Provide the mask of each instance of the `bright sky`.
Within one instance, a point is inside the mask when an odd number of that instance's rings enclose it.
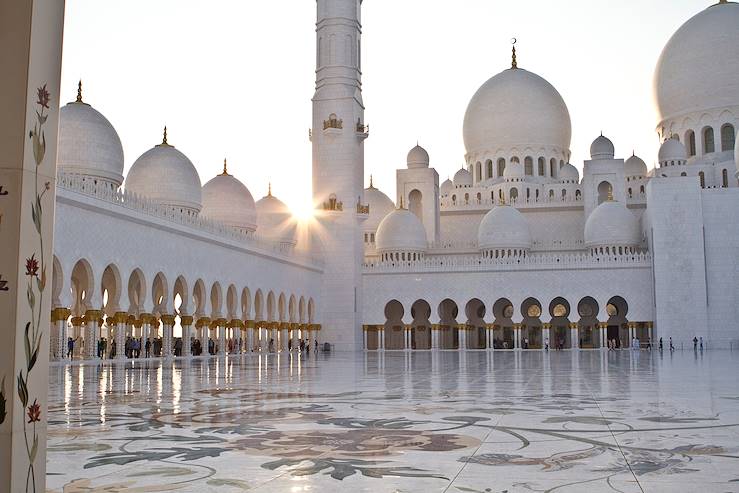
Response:
[[[652,167],[658,148],[652,89],[652,73],[663,45],[682,23],[712,3],[708,0],[526,0],[365,0],[363,8],[363,42],[364,98],[371,134],[366,143],[365,178],[373,173],[375,185],[394,198],[396,168],[405,166],[405,156],[417,139],[428,151],[442,181],[455,172],[464,162],[462,123],[468,100],[487,79],[510,66],[510,38],[518,37],[518,66],[542,75],[559,90],[568,105],[573,125],[572,163],[581,169],[591,142],[602,130],[616,145],[617,157],[628,157],[633,149]],[[315,0],[254,1],[250,0],[67,0],[62,81],[64,102],[75,100],[77,79],[83,78],[84,97],[115,125],[124,146],[126,171],[145,150],[161,142],[162,126],[169,126],[169,141],[191,158],[204,183],[221,171],[223,157],[228,157],[230,172],[245,182],[257,200],[266,194],[269,179],[275,193],[295,210],[310,205],[311,150],[308,139],[315,68]]]

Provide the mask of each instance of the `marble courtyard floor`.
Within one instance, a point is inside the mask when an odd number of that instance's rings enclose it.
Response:
[[[182,360],[167,364],[152,360],[125,364],[63,364],[50,367],[48,490],[70,492],[245,492],[520,492],[716,492],[739,491],[739,352],[670,353],[581,351],[577,352],[440,352],[314,355],[304,358],[271,355]]]

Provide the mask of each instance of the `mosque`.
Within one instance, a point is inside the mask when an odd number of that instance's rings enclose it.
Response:
[[[739,4],[723,0],[692,17],[669,39],[656,66],[654,89],[660,119],[655,128],[662,143],[654,170],[636,155],[619,156],[607,136],[596,136],[581,172],[570,163],[571,120],[565,100],[544,78],[519,66],[514,46],[511,65],[482,84],[469,102],[463,124],[465,166],[442,184],[427,152],[418,145],[407,154],[407,167],[398,170],[394,201],[371,183],[365,188],[364,145],[370,133],[364,119],[361,76],[361,0],[318,0],[316,85],[311,129],[315,221],[299,224],[271,190],[259,201],[223,162],[223,172],[205,182],[165,128],[161,141],[135,160],[125,178],[123,147],[114,126],[85,99],[80,86],[76,100],[61,108],[55,229],[51,359],[64,358],[68,337],[86,342],[77,346],[78,358],[95,359],[99,337],[113,339],[121,349],[127,337],[162,339],[162,354],[170,358],[179,339],[179,355],[190,356],[193,341],[215,340],[217,353],[263,351],[285,351],[300,338],[330,344],[333,350],[540,350],[547,346],[576,350],[603,348],[613,339],[622,348],[663,339],[686,345],[697,335],[712,349],[739,342],[739,148],[736,137],[739,107]]]

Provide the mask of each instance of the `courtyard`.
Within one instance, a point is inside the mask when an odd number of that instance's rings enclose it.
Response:
[[[629,492],[686,491],[716,492],[739,491],[739,352],[678,352],[617,351],[399,352],[343,354],[250,354],[225,358],[146,360],[124,363],[63,363],[50,366],[49,427],[47,489],[66,492],[247,491],[327,492],[334,491],[410,492],[599,491]]]

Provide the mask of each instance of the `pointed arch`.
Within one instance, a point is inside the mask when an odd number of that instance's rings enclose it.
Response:
[[[130,313],[137,316],[141,313],[145,311],[145,302],[147,294],[147,285],[143,271],[139,268],[137,268],[130,274],[128,282],[129,312]]]
[[[211,309],[211,319],[217,319],[222,317],[222,312],[223,298],[222,289],[220,283],[217,281],[212,284],[210,293]]]
[[[158,272],[155,277],[152,284],[152,300],[154,308],[154,313],[159,315],[164,314],[168,314],[169,289],[166,277],[162,272]]]
[[[195,283],[193,290],[193,306],[195,315],[199,318],[207,316],[206,315],[207,293],[204,281],[202,279],[198,279]]]
[[[176,278],[173,289],[172,298],[174,313],[181,316],[190,314],[190,294],[187,282],[183,275],[181,275]],[[179,296],[179,307],[177,302]]]
[[[226,316],[229,320],[232,320],[238,318],[239,299],[237,290],[235,284],[230,284],[227,290],[226,303],[226,307],[227,311]]]

